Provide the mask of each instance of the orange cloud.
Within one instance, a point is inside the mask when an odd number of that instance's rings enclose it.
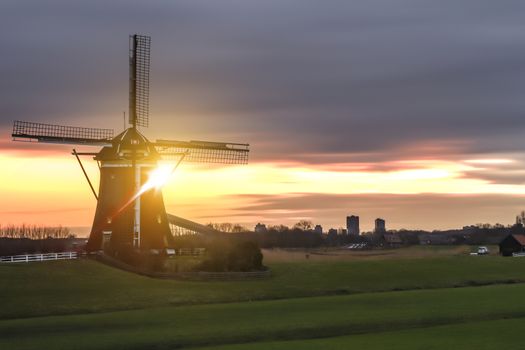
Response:
[[[525,195],[525,185],[509,183],[495,183],[469,174],[478,170],[479,161],[474,164],[470,161],[447,161],[432,159],[416,159],[374,164],[345,163],[312,165],[287,162],[257,162],[247,166],[222,167],[209,165],[201,166],[183,163],[163,190],[167,209],[175,214],[205,221],[221,218],[221,221],[240,221],[250,224],[261,220],[253,210],[243,210],[254,203],[250,196],[276,196],[280,198],[292,198],[298,193],[304,194],[333,196],[342,195],[347,196],[369,194],[424,196],[429,194],[462,196],[481,195]],[[37,223],[59,225],[86,226],[91,224],[96,203],[74,158],[66,154],[59,155],[42,153],[32,156],[28,151],[23,158],[15,153],[7,153],[0,156],[0,191],[2,195],[0,202],[1,223]],[[263,218],[275,222],[283,219],[287,224],[292,218],[314,217],[313,208],[295,207],[267,209]],[[94,161],[85,158],[85,166],[96,187],[98,183],[98,169]],[[421,205],[432,207],[432,201]],[[344,210],[359,210],[355,207]],[[500,166],[492,162],[488,162],[493,166]]]

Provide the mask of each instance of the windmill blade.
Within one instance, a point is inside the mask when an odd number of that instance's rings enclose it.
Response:
[[[48,124],[20,121],[14,121],[12,136],[14,141],[37,142],[64,144],[74,144],[96,146],[106,146],[111,145],[111,141],[113,137],[113,129],[88,128]]]
[[[177,216],[167,213],[168,220],[171,225],[184,230],[192,232],[198,234],[212,237],[216,237],[226,233],[218,231],[208,226],[200,224],[190,220]]]
[[[247,164],[248,160],[249,144],[212,142],[204,141],[194,141],[158,140],[154,144],[155,148],[162,158],[167,160],[177,158],[183,155],[185,161],[204,163],[239,164]]]
[[[130,50],[129,57],[130,63],[129,114],[129,123],[135,126],[139,126],[148,127],[149,123],[149,86],[150,64],[150,49],[151,39],[149,36],[135,35],[130,36]]]

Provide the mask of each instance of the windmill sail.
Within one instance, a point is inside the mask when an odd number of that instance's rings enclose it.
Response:
[[[112,129],[89,128],[18,121],[14,122],[12,136],[14,141],[39,142],[86,145],[103,147],[97,152],[81,152],[73,151],[85,175],[87,175],[78,156],[93,156],[99,165],[100,177],[98,193],[87,179],[98,202],[89,239],[86,250],[91,251],[107,250],[113,253],[132,247],[148,253],[171,247],[175,244],[170,229],[170,225],[200,233],[212,233],[212,230],[193,222],[167,214],[161,191],[152,190],[140,191],[146,183],[149,173],[158,167],[158,160],[170,160],[209,163],[234,164],[248,164],[249,144],[200,141],[159,140],[151,143],[136,127],[147,127],[149,123],[150,36],[132,35],[130,39],[129,56],[129,122],[131,126],[115,137]]]
[[[102,146],[111,145],[111,140],[113,137],[113,129],[88,128],[39,123],[20,121],[14,121],[12,136],[14,141],[37,142],[68,144],[90,145],[95,146]]]
[[[151,39],[149,36],[135,35],[130,36],[130,51],[129,58],[130,62],[129,101],[129,123],[135,126],[149,127],[149,83],[150,61],[150,47]]]
[[[153,144],[163,159],[171,159],[179,157],[184,154],[184,160],[192,162],[209,163],[234,164],[248,164],[249,144],[212,142],[204,141],[194,141],[158,140]]]

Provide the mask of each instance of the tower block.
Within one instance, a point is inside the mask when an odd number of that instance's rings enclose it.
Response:
[[[93,158],[100,163],[100,180],[98,201],[92,228],[87,246],[88,251],[107,249],[114,251],[134,247],[142,250],[157,249],[163,249],[172,245],[172,237],[161,191],[154,188],[139,194],[140,188],[147,182],[149,172],[156,168],[160,157],[153,145],[135,128],[129,128],[112,139],[112,147],[105,147]]]

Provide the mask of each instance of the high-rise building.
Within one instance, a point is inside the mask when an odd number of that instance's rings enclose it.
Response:
[[[378,233],[382,233],[386,232],[386,225],[385,220],[381,219],[382,218],[377,218],[375,221],[375,228],[374,232]]]
[[[360,234],[359,221],[359,216],[351,215],[353,216],[348,216],[346,217],[346,221],[347,231],[348,235],[358,235]]]
[[[320,225],[316,225],[314,229],[314,232],[318,234],[322,234],[323,232],[322,226]]]

